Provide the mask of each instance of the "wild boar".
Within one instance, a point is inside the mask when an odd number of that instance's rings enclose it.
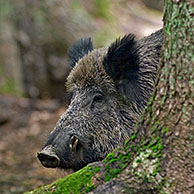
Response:
[[[132,134],[135,123],[139,120],[146,105],[153,92],[157,70],[158,62],[159,64],[162,42],[162,29],[149,36],[139,40],[136,40],[134,35],[130,34],[118,39],[108,47],[98,49],[94,49],[90,38],[82,39],[75,43],[69,51],[69,57],[71,68],[72,68],[67,80],[66,86],[68,91],[72,96],[70,104],[66,112],[61,117],[56,125],[55,129],[51,132],[46,143],[42,149],[37,155],[43,166],[54,168],[58,167],[63,169],[70,168],[77,170],[92,162],[102,160],[110,152],[119,146],[123,144],[126,139]]]

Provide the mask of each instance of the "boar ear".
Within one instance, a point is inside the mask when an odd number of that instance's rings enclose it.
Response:
[[[104,68],[106,72],[113,80],[114,81],[117,88],[122,94],[122,95],[127,96],[131,100],[135,100],[136,96],[138,96],[137,91],[138,76],[139,66],[139,60],[137,46],[137,41],[135,40],[135,36],[131,34],[125,36],[121,39],[118,39],[113,43],[111,45],[108,49],[107,55],[105,57],[103,62]]]
[[[138,67],[138,56],[136,47],[136,43],[135,36],[131,34],[124,36],[121,40],[120,38],[111,44],[112,45],[108,48],[108,52],[104,59],[103,64],[106,72],[114,81],[118,81],[125,78],[130,79],[135,79],[137,75]]]
[[[133,35],[129,35],[117,40],[109,47],[108,52],[104,59],[103,65],[106,72],[112,78],[119,93],[129,101],[136,104],[136,107],[142,109],[146,106],[148,101],[152,94],[154,87],[157,70],[158,62],[159,64],[162,42],[163,37],[162,33],[162,29],[152,34],[137,41],[135,40]]]
[[[81,39],[74,43],[74,44],[70,50],[69,48],[68,55],[69,59],[71,68],[73,68],[75,65],[79,60],[80,59],[84,56],[88,54],[89,52],[93,50],[93,44],[91,38],[83,38]]]

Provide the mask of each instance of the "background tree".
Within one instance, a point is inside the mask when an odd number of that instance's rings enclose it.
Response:
[[[148,15],[145,9],[145,5],[143,0],[124,1],[122,0],[92,0],[89,2],[85,0],[76,1],[60,0],[46,1],[22,0],[18,1],[12,0],[1,0],[0,3],[0,88],[0,94],[9,94],[21,96],[23,95],[29,98],[47,98],[64,99],[64,81],[69,72],[69,64],[67,58],[67,51],[78,38],[83,37],[91,37],[97,47],[102,47],[113,41],[120,34],[131,32],[139,36],[144,36],[149,34],[157,29],[161,27],[161,13],[156,11],[153,18],[153,14]],[[126,19],[131,22],[125,22]]]
[[[133,136],[125,143],[124,148],[119,149],[114,152],[109,154],[103,162],[93,164],[55,183],[50,187],[44,187],[34,192],[35,193],[44,191],[62,191],[65,193],[87,192],[97,186],[99,186],[90,193],[194,193],[194,97],[194,36],[194,1],[181,1],[165,0],[164,25],[164,48],[163,55],[156,82],[157,86],[153,97],[148,105],[147,109]],[[72,180],[76,181],[71,186]]]

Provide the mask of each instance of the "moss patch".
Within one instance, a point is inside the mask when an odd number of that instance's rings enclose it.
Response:
[[[140,178],[145,178],[145,177],[150,180],[148,181],[153,181],[155,178],[159,173],[161,169],[161,165],[159,161],[159,159],[162,155],[163,148],[162,139],[161,137],[165,135],[165,133],[167,133],[169,129],[167,128],[162,129],[158,128],[157,130],[157,128],[160,122],[158,120],[154,125],[153,123],[155,134],[156,135],[158,134],[158,136],[153,136],[149,141],[142,140],[141,143],[137,143],[137,134],[135,133],[131,135],[130,139],[126,141],[123,148],[118,149],[107,155],[106,160],[105,158],[106,167],[105,180],[108,181],[113,178],[117,176],[122,170],[132,162],[132,173],[134,173]],[[157,178],[159,183],[164,180],[162,179],[164,178]]]
[[[92,182],[92,176],[98,172],[99,172],[99,168],[94,168],[87,166],[86,167],[66,177],[60,179],[50,185],[44,186],[33,191],[26,193],[27,194],[62,194],[60,193],[67,194],[75,194],[86,193],[90,191],[95,188],[95,186]]]
[[[136,147],[133,141],[136,139],[136,133],[135,133],[133,134],[132,134],[131,138],[125,142],[124,147],[125,148],[119,148],[112,152],[113,153],[108,154],[106,158],[105,159],[106,167],[105,165],[106,171],[105,176],[105,180],[108,181],[113,178],[117,176],[123,169],[125,169],[130,162],[131,160],[131,155],[137,152],[139,148],[137,145]]]

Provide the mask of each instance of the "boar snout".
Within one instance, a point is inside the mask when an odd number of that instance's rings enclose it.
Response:
[[[55,168],[59,166],[60,165],[60,161],[59,157],[55,154],[53,147],[50,145],[48,146],[46,146],[41,152],[37,153],[38,158],[43,166],[44,166],[48,168]]]

